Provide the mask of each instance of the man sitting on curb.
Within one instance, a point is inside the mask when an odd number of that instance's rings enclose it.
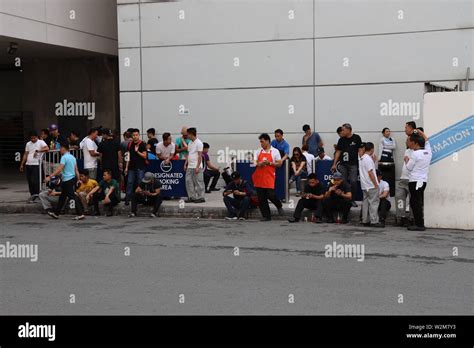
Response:
[[[76,194],[83,206],[85,212],[89,211],[88,210],[88,206],[91,201],[91,197],[89,194],[94,188],[98,186],[97,181],[89,177],[89,171],[86,169],[79,171],[80,176],[79,177],[79,182],[80,186],[76,190]]]
[[[391,207],[391,204],[389,200],[390,194],[390,187],[387,181],[382,180],[382,176],[381,172],[377,169],[376,172],[379,183],[379,199],[380,199],[378,211],[379,215],[379,219],[381,224],[385,224],[385,219],[386,221],[387,214]]]
[[[117,205],[120,201],[120,191],[118,183],[115,179],[112,178],[112,174],[111,170],[105,169],[103,172],[103,180],[98,184],[100,185],[96,187],[89,193],[93,198],[94,209],[95,209],[94,215],[100,216],[99,202],[103,202],[104,206],[106,210],[106,216],[113,216],[113,207]]]
[[[52,177],[50,181],[47,184],[47,190],[39,192],[39,198],[43,208],[46,213],[53,212],[53,204],[56,205],[58,204],[60,193],[61,195],[61,188],[60,186],[61,180],[59,176],[57,177]]]
[[[322,201],[324,198],[325,188],[319,181],[316,176],[316,174],[312,173],[307,178],[307,182],[303,192],[295,210],[293,217],[288,219],[289,223],[298,222],[304,209],[309,209],[315,212],[315,218],[314,222],[321,223],[322,213]]]
[[[145,205],[153,206],[153,212],[149,215],[153,218],[157,216],[160,207],[162,203],[162,199],[160,195],[161,189],[161,184],[159,180],[155,179],[155,176],[150,172],[146,172],[141,182],[137,188],[132,198],[131,212],[128,217],[135,217],[137,214],[137,207],[139,202]]]
[[[352,200],[351,185],[345,181],[341,173],[335,172],[327,190],[325,196],[323,203],[323,209],[327,218],[327,223],[334,223],[334,216],[336,212],[339,215],[340,212],[342,215],[341,223],[348,223],[348,217],[350,209],[352,206]]]
[[[223,199],[227,209],[228,213],[226,220],[245,220],[247,212],[250,206],[250,198],[252,194],[252,190],[250,186],[247,181],[242,179],[239,172],[236,171],[231,174],[232,182],[227,185],[223,193],[224,198]],[[237,218],[236,209],[239,209],[239,215]],[[233,194],[233,198],[229,196]]]

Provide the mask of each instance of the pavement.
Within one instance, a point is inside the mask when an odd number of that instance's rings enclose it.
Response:
[[[33,214],[44,213],[44,212],[38,199],[35,203],[27,203],[29,198],[29,194],[26,180],[23,174],[11,170],[3,172],[0,178],[0,214]],[[216,186],[222,190],[205,195],[206,199],[206,203],[186,203],[180,199],[164,200],[160,210],[160,216],[165,217],[185,217],[211,219],[222,219],[228,214],[222,199],[222,192],[224,185],[222,178]],[[279,217],[275,207],[270,203],[273,217],[278,220],[286,219],[291,215],[295,208],[299,198],[295,196],[295,189],[290,189],[290,197],[288,202],[283,203],[283,207],[287,217]],[[130,206],[125,206],[122,201],[115,209],[114,214],[120,216],[127,216],[130,211]],[[359,207],[351,209],[349,219],[354,223],[359,223],[360,206],[361,202],[359,202]],[[249,219],[260,219],[261,215],[258,209],[252,209],[249,213]],[[138,214],[146,214],[151,212],[151,208],[147,207],[139,207]],[[387,224],[394,222],[394,215],[390,211],[387,218]],[[309,217],[310,212],[306,209],[303,215]],[[394,207],[394,198],[391,198],[392,202],[392,207]]]
[[[0,315],[135,315],[241,314],[322,315],[472,315],[473,234],[469,231],[430,229],[424,232],[413,232],[400,228],[373,229],[351,225],[317,224],[302,222],[293,224],[283,221],[262,222],[254,221],[231,221],[190,218],[157,218],[93,217],[75,223],[68,218],[57,220],[38,214],[0,214],[0,243],[37,245],[38,259],[0,258]],[[360,255],[325,253],[334,244],[360,246]],[[454,248],[459,252],[453,256]]]

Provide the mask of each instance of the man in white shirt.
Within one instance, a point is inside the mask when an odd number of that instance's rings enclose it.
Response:
[[[364,226],[379,227],[384,227],[384,225],[379,222],[378,210],[379,204],[379,184],[377,179],[375,165],[372,156],[374,152],[374,144],[370,142],[362,143],[358,150],[359,154],[359,171],[361,187],[363,192],[362,215],[362,222]]]
[[[97,151],[98,147],[95,141],[98,136],[98,131],[96,128],[92,128],[89,132],[87,137],[84,138],[80,144],[80,147],[83,151],[84,165],[84,169],[87,169],[89,172],[89,178],[96,180],[97,178],[98,157],[101,155]]]
[[[157,158],[163,161],[168,164],[170,163],[170,162],[173,158],[175,156],[176,150],[175,144],[172,142],[172,138],[170,133],[169,132],[165,132],[162,137],[163,141],[158,143],[156,146],[156,152]]]
[[[406,163],[409,179],[410,203],[414,219],[414,226],[408,226],[408,230],[419,231],[425,231],[424,220],[424,214],[423,210],[424,204],[424,192],[427,184],[429,171],[432,155],[431,151],[425,148],[425,141],[424,137],[415,133],[408,138],[408,145],[413,152],[410,158]]]
[[[385,224],[386,217],[388,212],[391,208],[391,204],[389,200],[390,194],[390,188],[389,183],[383,180],[381,172],[377,169],[376,171],[377,177],[379,184],[379,201],[380,199],[378,212],[379,214],[379,219],[381,224]]]
[[[315,159],[317,160],[315,161],[324,160],[328,160],[332,161],[332,158],[329,156],[325,154],[325,152],[324,148],[319,148],[318,150],[318,154]]]
[[[34,202],[39,196],[40,189],[39,168],[40,163],[39,160],[41,153],[46,152],[50,149],[44,141],[39,139],[36,132],[33,131],[29,133],[30,141],[26,145],[24,154],[20,166],[20,172],[25,172],[25,163],[26,165],[26,172],[27,180],[29,188],[30,196],[29,202]]]
[[[187,135],[191,142],[187,146],[188,152],[184,167],[186,174],[185,183],[188,196],[188,202],[199,203],[205,202],[205,197],[204,199],[205,191],[202,159],[203,143],[197,137],[197,133],[196,128],[187,128]]]
[[[301,149],[303,154],[305,157],[306,158],[307,170],[308,175],[312,174],[314,172],[313,163],[315,156],[312,154],[308,152],[308,145],[304,144]]]

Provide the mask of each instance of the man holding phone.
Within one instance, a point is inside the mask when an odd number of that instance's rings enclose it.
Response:
[[[247,181],[242,179],[239,172],[236,171],[231,174],[232,181],[227,185],[223,194],[224,198],[223,199],[227,209],[228,213],[226,220],[245,220],[247,212],[250,206],[251,201],[250,198],[253,192],[250,186]],[[239,209],[239,216],[237,217],[236,209]]]
[[[325,187],[320,183],[316,176],[316,174],[312,173],[307,178],[307,183],[306,185],[292,217],[287,220],[291,223],[298,222],[301,218],[302,213],[304,209],[309,209],[315,212],[313,221],[317,223],[321,223],[322,215],[322,201],[324,198],[325,191]]]
[[[162,203],[162,199],[160,195],[161,191],[161,184],[159,180],[156,180],[154,175],[150,172],[145,172],[144,177],[132,197],[131,212],[128,217],[135,217],[137,214],[137,209],[138,203],[142,203],[144,205],[153,206],[153,210],[149,217],[156,217],[159,209]]]

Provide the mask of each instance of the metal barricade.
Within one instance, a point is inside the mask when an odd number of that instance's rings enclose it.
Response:
[[[43,191],[45,189],[44,178],[51,175],[57,169],[60,164],[61,159],[61,155],[59,150],[50,150],[47,152],[41,153],[39,160],[39,177],[40,187]],[[83,151],[80,149],[74,149],[69,152],[78,160],[83,160]]]

